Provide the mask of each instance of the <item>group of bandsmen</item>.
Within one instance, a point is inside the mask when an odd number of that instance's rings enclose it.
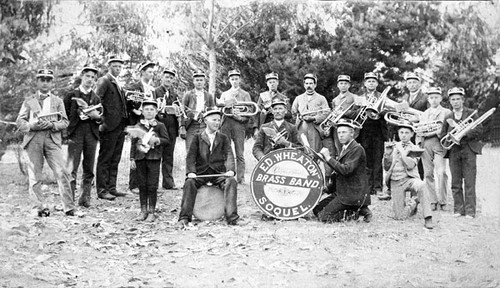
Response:
[[[75,201],[77,172],[81,161],[83,169],[78,206],[90,207],[97,145],[99,141],[95,184],[98,198],[109,200],[127,195],[116,188],[118,169],[126,134],[132,137],[130,156],[129,189],[138,188],[141,212],[137,220],[154,221],[160,172],[163,189],[177,189],[172,175],[175,142],[178,136],[186,140],[186,174],[178,226],[183,227],[191,221],[198,188],[208,182],[219,186],[225,194],[225,217],[228,225],[237,225],[240,219],[237,212],[237,185],[245,182],[244,142],[246,128],[253,128],[255,141],[252,151],[257,160],[275,149],[304,146],[324,165],[327,195],[312,211],[323,222],[335,221],[346,210],[362,216],[369,223],[373,216],[369,208],[371,195],[377,195],[380,200],[392,200],[395,219],[404,219],[415,214],[418,202],[422,205],[426,228],[433,229],[432,210],[445,209],[448,189],[445,158],[449,158],[455,216],[475,217],[476,209],[475,183],[476,175],[476,155],[482,151],[478,138],[481,132],[481,125],[469,131],[459,144],[445,150],[440,140],[473,111],[464,107],[465,90],[461,88],[451,88],[447,93],[452,110],[442,107],[443,91],[435,86],[422,91],[420,76],[410,72],[404,77],[409,93],[396,100],[422,112],[416,119],[405,118],[392,127],[385,121],[381,110],[379,117],[366,117],[366,103],[384,96],[377,91],[379,80],[377,73],[369,72],[364,75],[364,93],[358,96],[350,92],[351,80],[348,75],[339,75],[337,79],[339,95],[333,99],[330,107],[325,97],[316,92],[317,78],[314,74],[306,74],[303,80],[305,91],[290,103],[289,98],[278,91],[279,75],[273,72],[266,75],[268,90],[260,94],[257,102],[258,114],[239,113],[235,106],[252,102],[251,95],[240,87],[241,75],[238,70],[230,70],[228,76],[231,88],[216,98],[205,90],[206,76],[202,70],[193,73],[193,88],[180,97],[174,88],[177,71],[169,67],[162,71],[161,86],[156,88],[151,86],[156,64],[144,61],[139,68],[140,80],[132,85],[122,87],[118,79],[125,61],[111,56],[107,62],[108,72],[97,80],[99,70],[90,64],[80,71],[81,84],[62,98],[52,95],[54,74],[52,70],[39,69],[36,76],[37,92],[23,102],[17,121],[20,131],[25,133],[22,145],[29,157],[29,194],[36,196],[38,216],[49,216],[50,212],[41,189],[42,170],[44,158],[55,174],[65,214],[72,217],[76,212]],[[415,123],[438,122],[441,128],[423,137],[415,135]],[[62,130],[66,131],[68,142],[68,158],[63,158],[62,147]],[[341,116],[325,129],[324,125],[332,111],[342,111]],[[383,192],[383,169],[387,190]],[[236,150],[233,156],[231,140]],[[419,174],[419,162],[423,168]]]

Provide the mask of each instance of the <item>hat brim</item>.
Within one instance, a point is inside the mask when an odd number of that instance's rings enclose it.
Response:
[[[157,65],[153,63],[147,63],[143,65],[139,68],[139,72],[140,70],[141,72],[149,68],[150,67],[154,67]]]
[[[231,73],[233,74],[228,74],[228,77],[236,76],[241,77],[241,74],[237,73]]]
[[[96,73],[96,74],[98,73],[98,69],[95,68],[85,67],[80,71],[81,74],[87,71],[92,71]]]
[[[271,104],[271,108],[277,105],[282,105],[286,107],[288,105],[284,102],[276,102],[278,103],[273,103]]]
[[[406,128],[412,130],[414,133],[414,129],[413,126],[404,124],[399,125],[397,126],[397,130],[401,129],[402,128]]]
[[[54,79],[54,75],[48,74],[38,74],[37,73],[36,78],[49,78]]]
[[[222,112],[218,110],[210,110],[212,111],[205,112],[203,116],[203,118],[205,118],[212,115],[217,115],[222,116]]]
[[[165,70],[161,73],[166,74],[170,74],[174,76],[176,76],[176,73],[170,70]]]
[[[267,77],[266,80],[266,82],[270,80],[279,80],[279,78],[277,77]]]
[[[151,101],[145,100],[147,101],[143,101],[142,106],[147,105],[155,105],[153,106],[158,107],[158,103],[155,101]]]
[[[124,64],[125,61],[121,59],[111,59],[107,61],[107,63],[108,65],[114,62],[120,62],[118,63]]]
[[[421,81],[421,79],[417,77],[409,77],[405,78],[405,81],[413,79],[419,81]]]

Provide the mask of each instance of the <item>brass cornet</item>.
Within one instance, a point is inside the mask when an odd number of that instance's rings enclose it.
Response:
[[[449,150],[454,145],[460,145],[460,140],[471,130],[475,128],[483,122],[488,118],[495,112],[496,108],[492,108],[489,110],[476,120],[473,119],[473,116],[479,112],[477,110],[473,112],[470,116],[456,124],[453,130],[451,131],[445,136],[441,140],[441,144],[445,149]]]
[[[257,104],[253,102],[249,101],[247,102],[237,102],[234,104],[228,106],[224,106],[222,109],[222,113],[226,116],[232,116],[236,115],[250,117],[256,115],[260,110]]]
[[[388,86],[381,94],[379,98],[376,98],[375,95],[370,96],[362,106],[354,120],[362,126],[368,118],[375,120],[380,119],[380,114],[384,108],[385,104],[388,99],[387,98],[388,93],[392,86]]]
[[[93,111],[99,109],[100,109],[99,114],[101,117],[102,113],[102,109],[103,107],[101,103],[94,105],[86,107],[87,108],[82,108],[80,113],[79,116],[81,120],[85,120],[89,119],[89,118],[88,114]]]

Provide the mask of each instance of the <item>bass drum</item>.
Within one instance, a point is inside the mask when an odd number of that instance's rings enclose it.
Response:
[[[304,216],[316,206],[321,196],[324,182],[323,173],[314,159],[302,151],[297,149],[286,148],[273,151],[262,157],[255,167],[252,173],[250,187],[253,198],[259,209],[268,216],[284,220],[296,219]]]
[[[224,205],[225,207],[224,192],[217,186],[205,185],[198,188],[198,189],[194,207],[193,208],[193,215],[198,219],[204,221],[211,221],[220,219],[224,214]]]

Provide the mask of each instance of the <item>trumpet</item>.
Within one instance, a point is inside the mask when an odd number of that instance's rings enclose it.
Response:
[[[492,108],[489,110],[480,117],[475,120],[474,121],[473,116],[479,112],[477,110],[473,112],[470,116],[456,124],[456,126],[445,136],[441,140],[441,145],[447,150],[451,149],[453,145],[459,145],[462,138],[471,130],[475,128],[483,122],[488,118],[495,112],[496,108]]]
[[[222,109],[222,113],[226,116],[234,116],[236,115],[250,117],[255,115],[260,111],[258,106],[256,103],[249,101],[245,102],[237,102],[234,104],[228,106],[224,106]]]
[[[125,96],[126,100],[138,103],[141,103],[147,99],[145,98],[152,98],[149,96],[150,95],[143,92],[123,89],[124,93],[125,91]]]
[[[99,109],[100,109],[99,114],[100,117],[102,114],[102,109],[103,107],[101,103],[94,105],[86,107],[87,108],[82,108],[79,114],[79,116],[81,120],[85,120],[89,119],[89,118],[88,114],[93,111]]]
[[[424,123],[417,123],[413,124],[414,129],[413,129],[417,136],[424,137],[428,137],[435,134],[435,133],[440,131],[442,128],[442,121],[441,121],[435,120],[437,121],[433,121]]]
[[[324,121],[319,124],[319,128],[324,135],[324,136],[328,137],[330,134],[330,129],[344,116],[347,111],[351,109],[354,104],[354,102],[344,109],[342,109],[342,104],[347,100],[345,100],[339,105],[326,117]]]

